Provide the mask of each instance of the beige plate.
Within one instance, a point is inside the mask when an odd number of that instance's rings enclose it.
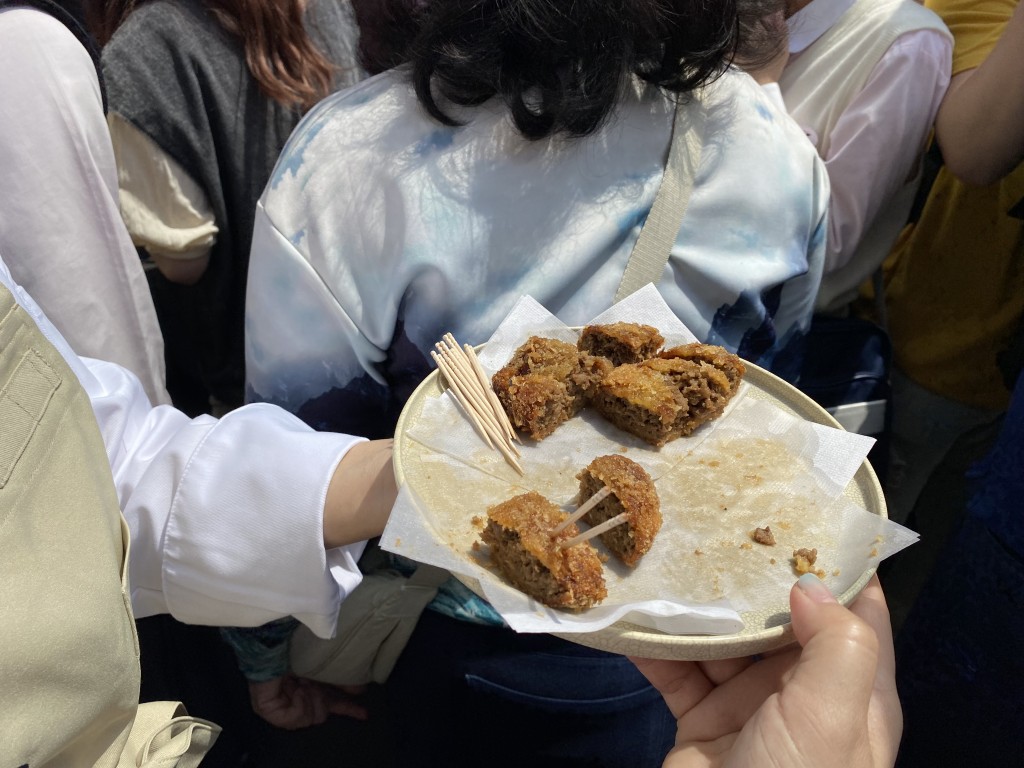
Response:
[[[565,633],[557,636],[589,647],[621,654],[684,660],[705,660],[729,658],[760,653],[785,645],[793,639],[787,604],[741,613],[745,629],[732,635],[671,635],[623,621],[592,633]],[[438,397],[444,392],[436,370],[413,393],[402,412],[396,427],[394,461],[396,478],[399,484],[410,483],[414,490],[423,482],[437,482],[437,463],[425,464],[424,459],[431,449],[404,436],[417,421],[428,398]],[[801,392],[769,372],[747,362],[745,381],[751,386],[746,396],[770,401],[784,410],[815,423],[841,428],[830,414]],[[847,497],[870,512],[883,517],[887,515],[881,486],[870,464],[865,460],[844,492]],[[863,573],[850,588],[838,597],[843,604],[849,604],[858,595],[874,572],[872,568]],[[476,593],[483,594],[476,580],[459,576],[460,580]]]

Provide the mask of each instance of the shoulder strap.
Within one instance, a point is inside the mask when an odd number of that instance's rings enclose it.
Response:
[[[648,283],[657,283],[667,262],[676,239],[691,195],[695,175],[699,167],[704,138],[706,111],[704,88],[694,92],[688,100],[680,99],[675,109],[669,153],[664,174],[651,209],[632,251],[614,300],[618,302]]]

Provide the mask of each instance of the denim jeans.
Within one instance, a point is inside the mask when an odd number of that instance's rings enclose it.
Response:
[[[387,684],[389,725],[400,766],[516,766],[522,768],[592,766],[614,768],[652,768],[660,765],[674,741],[675,721],[660,696],[626,657],[597,651],[547,635],[517,634],[508,629],[466,623],[426,610]]]

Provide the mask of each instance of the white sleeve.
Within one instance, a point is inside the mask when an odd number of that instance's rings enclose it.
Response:
[[[226,626],[254,626],[292,614],[322,638],[332,636],[339,604],[362,578],[356,564],[364,543],[324,551],[322,517],[327,488],[337,465],[349,448],[364,439],[332,433],[317,433],[279,407],[261,404],[241,407],[219,421],[208,415],[193,419],[169,406],[152,407],[135,375],[115,364],[78,357],[29,294],[12,279],[0,252],[0,279],[70,365],[90,399],[108,456],[121,507],[130,528],[129,583],[137,618],[167,612],[186,623]]]
[[[364,544],[324,551],[322,517],[328,484],[339,461],[361,438],[314,431],[281,408],[263,404],[244,406],[218,420],[206,415],[193,420],[170,406],[151,407],[135,377],[117,365],[85,359],[87,374],[80,377],[93,405],[108,453],[123,513],[132,532],[129,574],[133,605],[139,618],[167,611],[185,623],[225,626],[254,626],[291,614],[324,638],[332,635],[339,604],[361,579],[356,563]]]

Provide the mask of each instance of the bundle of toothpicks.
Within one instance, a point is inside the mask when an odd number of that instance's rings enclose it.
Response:
[[[519,442],[519,438],[506,413],[494,392],[472,346],[466,344],[459,346],[452,334],[448,332],[441,341],[435,344],[436,352],[431,352],[432,357],[447,381],[451,392],[457,402],[487,445],[500,451],[506,460],[520,475],[525,474],[517,459],[521,455],[514,443]]]

